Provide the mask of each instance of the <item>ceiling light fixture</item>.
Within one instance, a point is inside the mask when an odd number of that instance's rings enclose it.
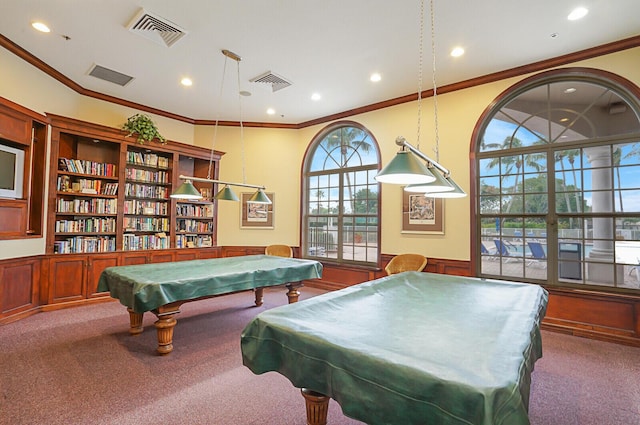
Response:
[[[377,73],[373,73],[370,77],[370,81],[373,82],[377,82],[381,81],[381,74]]]
[[[320,100],[321,99],[321,95],[318,93],[313,93],[311,96],[311,100],[316,101]]]
[[[42,22],[36,21],[31,23],[31,26],[38,31],[45,33],[49,33],[51,31],[49,27],[45,24]]]
[[[193,81],[189,78],[187,77],[185,77],[181,79],[181,84],[186,87],[189,87],[193,85]]]
[[[450,54],[453,57],[458,57],[462,56],[465,52],[464,48],[458,46],[453,49]]]
[[[572,21],[581,19],[582,18],[588,14],[588,9],[583,7],[578,7],[573,10],[570,13],[567,17],[567,19]]]
[[[430,158],[420,151],[419,146],[420,138],[422,91],[423,39],[424,35],[424,0],[421,0],[420,5],[419,63],[418,94],[418,104],[417,137],[418,147],[414,147],[401,136],[397,137],[395,143],[402,148],[390,163],[385,166],[374,178],[379,182],[384,183],[403,184],[408,186],[404,190],[415,192],[421,192],[430,197],[454,198],[467,196],[465,192],[454,182],[450,175],[450,171],[439,163],[438,107],[437,102],[436,70],[434,0],[430,1],[431,33],[431,44],[433,63],[433,71],[432,75],[434,108],[435,134],[435,145],[436,161]],[[420,160],[425,161],[424,165]]]
[[[242,163],[243,183],[238,183],[212,179],[213,162],[219,119],[216,118],[208,168],[207,177],[203,178],[191,176],[180,175],[178,178],[185,181],[169,196],[179,199],[201,199],[202,195],[193,185],[193,181],[216,184],[221,184],[226,185],[213,198],[217,200],[227,200],[238,201],[239,199],[230,186],[253,188],[257,190],[247,202],[254,203],[271,204],[271,200],[267,196],[264,191],[265,187],[260,185],[246,184],[245,163],[244,128],[242,118],[242,99],[243,93],[240,89],[240,65],[241,57],[233,52],[225,49],[221,51],[225,57],[223,72],[220,89],[220,97],[222,97],[222,91],[225,79],[227,59],[229,58],[236,61],[237,65],[237,73],[240,125],[240,135],[242,150]]]

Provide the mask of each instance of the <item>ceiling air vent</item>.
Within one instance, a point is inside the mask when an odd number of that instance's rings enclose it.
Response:
[[[90,70],[89,69],[88,75],[122,86],[125,86],[135,78],[113,70],[94,64]]]
[[[140,11],[136,14],[127,27],[130,31],[167,47],[170,47],[188,33],[186,31],[170,21],[166,19],[148,12],[141,8]]]
[[[269,71],[261,75],[250,80],[250,82],[263,83],[270,84],[273,92],[283,89],[291,85],[292,83],[284,78],[270,71]]]

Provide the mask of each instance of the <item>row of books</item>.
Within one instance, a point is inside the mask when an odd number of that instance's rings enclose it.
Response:
[[[57,254],[85,253],[108,252],[112,252],[116,250],[116,242],[115,237],[103,236],[77,236],[61,241],[54,242],[54,253]]]
[[[151,167],[163,168],[168,169],[169,167],[169,158],[160,156],[154,153],[144,153],[131,151],[127,151],[127,163],[131,164],[140,165]]]
[[[57,198],[57,213],[73,213],[84,214],[88,213],[95,214],[117,214],[117,199],[104,199],[100,198],[86,199],[72,199],[70,200],[62,198]]]
[[[169,191],[166,187],[158,186],[154,186],[132,183],[125,183],[125,196],[141,198],[163,199],[167,199],[169,195]]]
[[[58,169],[61,171],[65,171],[82,174],[86,174],[100,176],[117,177],[117,168],[115,164],[105,163],[101,163],[93,161],[77,159],[70,159],[60,157],[58,164]]]
[[[126,176],[126,179],[131,180],[143,182],[169,184],[169,174],[165,171],[154,171],[144,170],[133,168],[127,168],[125,172]]]
[[[179,216],[187,217],[194,217],[213,218],[213,204],[204,205],[182,204],[178,204],[176,208],[178,218]]]
[[[212,239],[210,235],[184,234],[186,235],[176,235],[176,248],[188,248],[211,247],[212,245]]]
[[[169,239],[164,235],[146,235],[124,234],[123,237],[123,250],[130,251],[156,249],[169,249]]]
[[[57,190],[61,192],[68,192],[90,194],[115,195],[117,194],[118,182],[105,182],[101,180],[85,179],[76,179],[72,181],[69,175],[64,175],[62,176],[58,176],[57,181]]]
[[[134,199],[125,200],[123,207],[124,214],[139,215],[168,215],[168,203],[163,201],[160,202],[156,201],[146,201]]]
[[[170,221],[168,218],[154,217],[124,217],[124,229],[127,231],[145,231],[162,232],[169,231],[169,225]]]
[[[182,232],[210,233],[213,231],[213,221],[206,222],[190,219],[179,219],[177,222],[177,231]]]
[[[116,218],[104,218],[90,217],[92,218],[87,218],[72,220],[57,220],[55,223],[55,233],[115,233],[116,229]]]

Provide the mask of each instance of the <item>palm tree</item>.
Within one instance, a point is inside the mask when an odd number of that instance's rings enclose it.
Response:
[[[579,149],[573,149],[565,151],[565,152],[572,169],[573,178],[575,187],[578,187],[578,184],[576,174],[576,168],[574,164],[577,156],[578,158],[580,155]],[[576,204],[576,209],[582,210],[582,205],[580,201],[581,197],[580,192],[576,190],[575,194]],[[571,212],[569,207],[568,212]],[[582,187],[584,185],[579,185]]]
[[[622,186],[620,178],[621,178],[620,173],[620,166],[622,157],[622,153],[620,147],[616,147],[613,152],[613,164],[616,170],[616,174],[618,183],[618,194],[620,205],[620,212],[624,212],[622,192],[621,193],[620,187]]]
[[[327,150],[331,152],[335,149],[340,148],[340,168],[346,168],[354,155],[361,153],[369,153],[374,147],[367,141],[368,135],[362,130],[355,127],[344,127],[339,130],[339,136],[334,132],[328,135],[327,139]],[[345,173],[347,188],[351,206],[351,211],[355,211],[355,206],[352,189],[350,173]]]
[[[322,200],[325,196],[325,192],[322,190],[317,190],[315,194],[319,201],[318,204],[318,213],[322,213]]]

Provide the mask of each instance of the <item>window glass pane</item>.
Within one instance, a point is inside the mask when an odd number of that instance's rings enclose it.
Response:
[[[547,193],[547,173],[525,174],[524,191],[527,193]]]
[[[525,214],[544,214],[548,212],[548,194],[542,194],[525,195],[524,199],[525,205]]]
[[[306,194],[307,209],[309,215],[306,224],[307,231],[303,233],[305,241],[306,256],[333,259],[338,261],[377,264],[378,258],[378,243],[379,214],[378,197],[379,186],[374,177],[378,170],[379,154],[375,142],[369,133],[360,128],[352,126],[341,126],[328,131],[313,142],[313,146],[309,150],[311,157],[304,159],[307,165]]]
[[[622,287],[640,290],[640,139],[640,115],[637,105],[627,101],[605,82],[555,78],[552,82],[545,82],[519,93],[496,108],[478,142],[478,184],[477,188],[480,234],[480,243],[475,252],[480,256],[479,269],[481,275],[504,277],[528,281],[546,281],[551,284],[615,288]],[[606,143],[614,138],[623,142]],[[552,158],[554,164],[547,164],[547,158]]]
[[[640,165],[628,165],[624,166],[619,166],[615,167],[614,172],[614,176],[615,188],[622,189],[635,189],[640,188]]]
[[[522,159],[520,155],[516,156],[503,157],[500,159],[501,165],[500,171],[502,175],[508,175],[517,174],[521,166],[522,162]]]
[[[501,206],[501,212],[507,214],[521,214],[523,211],[523,202],[524,198],[523,195],[508,195],[502,197]]]
[[[480,176],[496,176],[500,175],[499,158],[492,158],[488,159],[484,159],[479,161],[479,172]]]
[[[512,137],[517,126],[517,122],[502,111],[497,113],[487,126],[483,134],[482,141],[480,145],[480,152],[502,150],[504,146],[504,141],[508,140]]]
[[[514,176],[510,175],[506,175],[502,178],[501,185],[501,193],[512,193],[520,191],[517,183],[520,177],[519,175]]]

